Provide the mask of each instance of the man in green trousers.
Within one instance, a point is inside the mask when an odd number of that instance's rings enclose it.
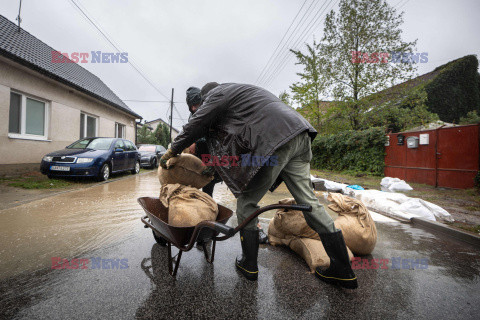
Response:
[[[252,85],[230,83],[220,84],[212,82],[205,85],[201,90],[202,104],[173,142],[172,146],[162,158],[160,164],[165,167],[166,161],[180,153],[200,137],[208,136],[208,148],[212,159],[223,159],[214,167],[237,199],[237,216],[239,224],[257,210],[259,201],[278,179],[282,179],[298,204],[307,204],[312,206],[312,212],[304,212],[307,224],[318,233],[331,262],[329,268],[324,270],[317,268],[315,275],[325,282],[353,289],[357,288],[357,279],[352,269],[342,232],[335,228],[333,221],[319,202],[312,190],[310,179],[311,142],[317,134],[316,130],[296,111],[283,103],[280,99],[266,90]],[[258,280],[258,265],[257,261],[259,245],[257,223],[258,219],[253,219],[240,233],[242,254],[235,262],[237,268],[248,280]]]

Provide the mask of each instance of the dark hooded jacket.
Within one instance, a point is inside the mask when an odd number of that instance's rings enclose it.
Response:
[[[202,104],[173,142],[172,149],[175,153],[179,153],[198,139],[207,135],[208,147],[211,155],[221,159],[227,157],[237,157],[238,161],[224,161],[221,166],[214,167],[234,195],[238,197],[262,166],[246,163],[247,155],[266,157],[272,156],[277,149],[301,133],[308,131],[313,141],[317,133],[315,129],[297,112],[283,103],[279,98],[266,90],[256,86],[243,84],[226,83],[218,86],[207,93]]]

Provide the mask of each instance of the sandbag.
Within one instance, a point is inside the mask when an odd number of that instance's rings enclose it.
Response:
[[[304,259],[308,265],[312,273],[315,272],[315,268],[318,267],[324,268],[329,267],[330,263],[330,259],[327,254],[321,241],[313,239],[305,238],[294,238],[290,243],[290,248]],[[353,256],[352,252],[347,246],[347,249],[350,260],[352,260]]]
[[[286,235],[283,233],[277,230],[275,226],[275,219],[271,219],[269,224],[268,231],[268,236],[269,244],[274,245],[272,246],[282,245],[289,246],[290,243],[295,237],[291,235]]]
[[[314,272],[316,267],[328,267],[330,264],[330,260],[317,233],[308,226],[301,211],[278,209],[274,217],[269,223],[268,232],[269,243],[274,246],[281,245],[288,246],[305,260],[312,272]],[[284,199],[279,201],[280,204],[295,204],[295,199]],[[352,252],[346,247],[351,261],[353,257]]]
[[[201,174],[205,167],[200,159],[191,154],[183,153],[168,160],[166,165],[168,169],[163,169],[160,165],[158,169],[158,177],[161,185],[174,184],[179,184],[196,188],[202,188],[214,179],[212,177]]]
[[[181,185],[182,184],[168,184],[162,186],[159,198],[163,205],[168,208],[168,224],[177,227],[189,227],[197,225],[200,222],[206,220],[215,221],[218,214],[218,206],[214,200],[207,194],[193,187]]]
[[[316,239],[320,239],[318,234],[314,230],[310,228],[306,222],[305,218],[302,211],[288,210],[282,209],[278,209],[275,214],[273,221],[275,228],[278,232],[284,236],[290,235],[292,236],[308,238]],[[297,204],[293,198],[287,198],[279,201],[279,204]]]
[[[339,215],[337,219],[334,222],[336,228],[341,229],[346,243],[347,247],[351,249],[353,253],[360,255],[366,255],[371,253],[376,245],[377,237],[377,232],[375,224],[368,210],[362,202],[356,199],[337,193],[330,193],[327,198],[332,204],[328,205],[328,207]]]

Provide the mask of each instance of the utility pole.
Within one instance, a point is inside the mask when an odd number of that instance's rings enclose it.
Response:
[[[172,141],[172,130],[173,114],[173,109],[174,93],[174,88],[172,88],[171,103],[170,102],[171,106],[170,123],[170,130],[169,141],[169,145]]]
[[[21,10],[22,0],[20,0],[19,11],[18,15],[16,19],[17,21],[18,19],[18,32],[22,31],[21,30],[20,23],[21,25]]]

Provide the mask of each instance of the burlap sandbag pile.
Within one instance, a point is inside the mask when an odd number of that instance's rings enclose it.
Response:
[[[268,235],[270,244],[275,245],[284,245],[288,246],[305,260],[310,268],[311,272],[314,272],[316,267],[328,267],[330,264],[330,260],[317,233],[308,226],[301,211],[287,210],[279,209],[269,224]],[[363,209],[351,211],[353,204],[350,202],[344,201],[340,203],[349,205],[348,210],[336,220],[335,225],[338,229],[342,229],[347,246],[349,257],[353,259],[353,253],[364,254],[368,251],[372,252],[376,241],[376,229],[374,223],[369,214],[368,209],[365,213]],[[284,204],[295,204],[294,199],[284,199],[278,202]],[[334,204],[345,196],[338,194],[340,197],[336,196],[331,198]],[[363,204],[360,203],[356,208],[364,208]],[[357,214],[354,219],[350,219],[355,212]],[[355,250],[350,247],[349,243],[354,245]],[[359,211],[361,218],[357,218]],[[365,237],[368,233],[371,237]],[[372,237],[374,239],[372,248]],[[349,198],[354,201],[360,201]]]
[[[166,161],[168,169],[158,168],[158,177],[161,184],[160,195],[160,200],[165,207],[168,208],[168,224],[177,227],[189,227],[197,225],[201,221],[208,220],[215,221],[218,214],[218,205],[209,195],[199,190],[211,181],[213,178],[201,174],[205,167],[200,159],[190,154],[183,153]]]
[[[339,215],[335,222],[334,222],[337,229],[341,229],[343,233],[346,245],[357,255],[366,255],[371,253],[376,245],[377,237],[377,232],[375,224],[368,210],[361,201],[338,193],[330,193],[327,198],[332,203],[327,207]]]
[[[168,160],[166,164],[168,169],[163,169],[160,165],[158,169],[158,177],[161,185],[174,184],[179,184],[189,186],[196,188],[202,188],[214,179],[213,177],[202,175],[202,171],[206,168],[200,159],[193,155],[185,153],[179,155]]]

